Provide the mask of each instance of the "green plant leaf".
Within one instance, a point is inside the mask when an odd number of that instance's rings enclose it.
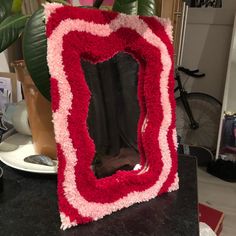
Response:
[[[133,1],[116,0],[114,3],[113,7],[113,11],[115,11],[127,14],[133,15],[137,15],[138,13],[138,2],[137,0]]]
[[[20,13],[21,12],[22,0],[13,0],[11,11],[14,13]]]
[[[11,15],[4,19],[0,24],[0,52],[4,51],[7,47],[9,47],[12,43],[18,39],[24,28],[27,20],[28,20],[29,16],[24,15],[20,14],[14,14],[16,15]]]
[[[138,15],[147,16],[152,16],[156,14],[156,5],[155,0],[139,0],[138,3]]]
[[[42,94],[44,96],[50,101],[50,89],[49,72],[46,59],[47,51],[47,42],[45,33],[44,12],[43,7],[40,7],[31,17],[27,23],[24,33],[23,45],[23,49],[24,59],[28,70],[34,82],[38,89]]]
[[[11,11],[12,4],[12,0],[0,0],[0,22],[2,22],[6,17],[10,15]]]
[[[115,2],[113,6],[113,10],[116,11],[121,12],[126,14],[152,16],[156,14],[156,9],[155,0],[115,0]]]

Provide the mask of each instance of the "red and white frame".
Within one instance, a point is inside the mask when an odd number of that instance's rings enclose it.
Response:
[[[58,191],[59,207],[62,224],[61,228],[65,229],[75,225],[97,220],[111,213],[134,204],[149,200],[165,192],[169,192],[178,189],[177,159],[176,150],[177,146],[175,120],[175,102],[174,95],[172,29],[170,22],[156,17],[149,17],[131,16],[112,12],[64,6],[57,4],[46,4],[45,9],[48,50],[47,60],[51,76],[51,90],[53,118],[59,165],[58,170]],[[141,169],[129,171],[119,171],[113,175],[102,179],[97,179],[92,171],[91,166],[95,153],[95,145],[89,134],[87,124],[87,117],[91,93],[86,83],[80,62],[82,58],[93,63],[97,63],[107,60],[119,52],[127,52],[139,63],[138,82],[138,98],[140,109],[140,116],[138,124],[138,145],[141,158]]]

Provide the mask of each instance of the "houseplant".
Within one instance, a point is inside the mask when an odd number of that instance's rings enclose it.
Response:
[[[38,90],[27,71],[24,60],[20,60],[12,63],[16,72],[17,78],[22,84],[25,99],[29,116],[29,121],[31,128],[34,144],[34,146],[36,153],[44,154],[49,156],[52,158],[56,158],[56,150],[53,130],[53,126],[51,121],[52,117],[51,110],[51,104]],[[4,50],[20,37],[25,31],[25,26],[27,22],[31,16],[22,14],[21,11],[22,0],[18,0],[8,1],[0,0],[0,14],[1,18],[0,29],[1,46],[0,51]],[[45,42],[45,49],[46,47],[46,40]]]
[[[23,34],[23,42],[22,46],[25,64],[28,71],[32,79],[32,82],[29,76],[22,77],[27,79],[25,87],[29,88],[30,99],[29,97],[27,102],[35,112],[36,107],[38,111],[34,117],[29,117],[31,128],[34,126],[38,129],[36,131],[37,135],[41,130],[52,130],[50,104],[50,86],[49,75],[46,58],[47,45],[45,33],[44,10],[42,6],[30,16],[21,14],[21,8],[22,0],[0,0],[0,52],[4,50],[16,40],[19,36]],[[123,12],[127,14],[149,15],[153,15],[156,13],[155,4],[156,0],[115,0],[113,7],[113,11]],[[18,74],[26,74],[23,62],[21,62],[14,65],[17,69]],[[98,9],[103,2],[103,0],[96,0],[93,6]],[[39,128],[39,123],[34,125],[34,123],[37,117],[43,128]],[[51,2],[59,2],[65,4],[69,4],[65,1],[61,0],[50,1]],[[47,139],[45,144],[50,144],[49,147],[55,145],[55,142],[50,143]],[[40,109],[46,106],[46,111],[42,112]],[[43,136],[48,136],[48,134],[43,134],[40,139],[44,140]],[[35,95],[37,96],[32,97],[32,87]],[[51,154],[50,150],[50,156],[55,157],[55,152]],[[44,124],[45,116],[47,116],[46,125]],[[34,132],[32,132],[34,141],[38,139],[34,137]],[[50,136],[53,137],[53,133],[52,131]],[[36,103],[31,103],[34,99]],[[40,148],[38,152],[43,152]],[[33,112],[29,112],[30,116]],[[43,154],[49,154],[47,152]]]
[[[49,74],[46,59],[46,40],[45,33],[43,7],[36,10],[32,16],[28,15],[23,15],[21,12],[21,8],[22,0],[0,0],[0,49],[0,53],[14,42],[23,33],[23,42],[22,46],[23,50],[24,58],[27,68],[35,84],[41,93],[50,101],[50,93]],[[156,11],[155,4],[156,0],[115,0],[113,7],[114,11],[122,12],[128,14],[149,15],[155,15]],[[96,0],[93,7],[99,8],[104,0]],[[61,0],[48,1],[51,2],[59,2],[65,4],[69,4],[65,1]]]

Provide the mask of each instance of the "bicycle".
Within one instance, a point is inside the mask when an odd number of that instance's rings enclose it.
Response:
[[[214,152],[216,150],[218,133],[221,111],[221,102],[212,96],[204,93],[198,92],[187,92],[182,84],[181,79],[180,72],[184,72],[183,73],[194,78],[200,78],[205,76],[205,74],[199,72],[199,70],[190,70],[183,67],[178,67],[176,71],[175,80],[177,81],[177,85],[174,90],[175,92],[179,91],[179,97],[176,98],[176,126],[178,137],[179,135],[181,139],[181,143],[198,146],[205,147],[209,149]]]

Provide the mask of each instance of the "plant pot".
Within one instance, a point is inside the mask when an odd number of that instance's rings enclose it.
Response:
[[[23,60],[13,62],[12,64],[15,70],[17,79],[22,83],[23,91],[27,107],[29,119],[29,124],[30,124],[35,151],[38,154],[43,154],[48,156],[52,158],[52,159],[56,159],[56,146],[55,139],[54,130],[52,122],[52,118],[51,103],[44,97],[41,94],[38,90],[27,71],[25,64]]]

